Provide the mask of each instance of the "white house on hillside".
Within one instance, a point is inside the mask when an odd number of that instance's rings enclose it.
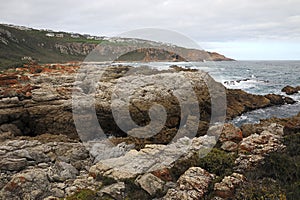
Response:
[[[77,34],[71,34],[71,37],[74,38],[78,38],[81,37]]]
[[[59,38],[63,38],[64,36],[64,34],[56,34],[55,36]]]
[[[93,39],[98,40],[102,40],[104,38],[102,37],[97,37],[97,36]]]
[[[46,33],[46,36],[49,37],[54,37],[56,35],[53,33]]]

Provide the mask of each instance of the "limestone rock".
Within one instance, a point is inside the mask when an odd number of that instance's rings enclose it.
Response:
[[[92,142],[88,144],[89,151],[91,155],[95,158],[94,161],[95,163],[106,159],[118,157],[123,156],[125,153],[134,148],[134,145],[128,145],[124,142],[117,144],[119,145],[113,146],[113,145],[106,142],[98,142],[93,144]]]
[[[120,182],[104,187],[105,188],[101,189],[100,193],[108,195],[113,198],[117,200],[121,200],[125,199],[125,186],[124,182]]]
[[[241,127],[242,133],[244,138],[250,136],[250,135],[255,133],[262,132],[262,129],[258,127],[253,124],[243,124]]]
[[[279,135],[275,135],[271,133],[268,131],[263,131],[260,135],[256,134],[253,134],[243,140],[240,144],[239,148],[244,151],[251,152],[251,153],[264,155],[277,148],[281,148],[282,147],[279,140],[281,136]]]
[[[252,169],[263,160],[266,155],[272,152],[279,151],[283,150],[285,147],[282,143],[281,139],[283,135],[283,126],[273,123],[265,127],[261,127],[262,131],[261,133],[255,133],[245,138],[240,142],[239,147],[239,155],[235,162],[236,166],[235,168],[238,172]]]
[[[72,193],[73,188],[76,188],[76,190],[87,189],[94,191],[99,189],[102,185],[102,182],[100,182],[96,180],[92,177],[87,174],[89,173],[84,172],[84,174],[82,174],[76,177],[76,178],[71,185],[67,183],[71,180],[68,180],[63,183],[59,183],[57,184],[57,188],[67,191],[70,196],[70,191]],[[68,189],[69,188],[71,189]]]
[[[43,199],[44,200],[60,200],[60,198],[52,196],[49,196]]]
[[[180,163],[184,162],[188,165],[194,161],[194,156],[200,156],[198,152],[207,152],[216,142],[214,136],[202,136],[202,137],[190,139],[186,137],[180,139],[176,142],[172,143],[168,145],[147,145],[139,151],[131,150],[124,155],[120,157],[103,160],[100,161],[90,168],[90,174],[95,177],[105,177],[112,178],[116,180],[126,180],[135,178],[139,175],[167,168],[170,169],[174,167],[181,171],[180,166],[176,163]]]
[[[299,116],[292,119],[276,120],[272,121],[283,125],[265,122],[260,125],[243,126],[242,130],[226,123],[223,131],[218,130],[222,125],[208,128],[211,115],[211,96],[207,87],[207,81],[214,86],[214,92],[221,92],[226,89],[203,72],[194,70],[183,70],[177,67],[170,70],[159,71],[147,68],[141,70],[126,66],[110,67],[105,71],[96,67],[88,69],[86,73],[80,74],[75,83],[75,70],[50,72],[55,68],[48,68],[36,67],[27,69],[28,79],[19,75],[1,75],[0,108],[0,197],[6,199],[24,199],[63,198],[82,189],[94,190],[100,195],[117,199],[124,199],[130,183],[148,196],[159,198],[168,190],[164,199],[202,199],[215,176],[198,167],[192,167],[195,163],[195,156],[204,157],[216,143],[217,137],[221,134],[219,140],[222,150],[238,152],[238,157],[235,162],[235,172],[243,173],[262,162],[267,154],[282,150],[285,146],[281,143],[282,135],[299,131]],[[250,110],[284,103],[291,100],[277,95],[252,95],[240,90],[226,90],[228,103],[228,119]],[[105,134],[95,138],[97,131],[92,123],[81,123],[78,129],[89,130],[79,138],[86,143],[80,143],[73,116],[74,112],[71,96],[74,90],[89,99],[80,106],[88,109],[90,100],[95,98],[95,121],[100,124]],[[232,174],[214,186],[222,198],[232,193],[241,180],[237,174]],[[130,121],[124,119],[124,113],[112,113],[112,108],[118,111],[127,108],[133,120],[138,126],[131,126]],[[96,92],[91,87],[92,82],[88,74],[97,77],[99,71],[105,73],[105,78],[96,81]],[[91,117],[87,109],[79,109],[78,116],[89,121]],[[167,113],[165,123],[161,125],[159,121],[164,121],[159,108],[152,108],[157,104],[162,105]],[[104,184],[106,178],[113,178],[118,183],[109,185]],[[123,131],[117,124],[117,117],[125,126]],[[221,109],[225,106],[222,97],[217,106]],[[123,106],[126,98],[130,98],[130,105]],[[177,95],[185,97],[187,101],[179,101]],[[97,143],[97,139],[106,139],[106,136],[112,136],[107,140]],[[114,141],[115,146],[106,144],[107,141]],[[192,87],[195,97],[188,92]],[[199,133],[193,129],[203,129]],[[202,121],[196,117],[199,113]],[[153,126],[146,126],[153,121]],[[186,83],[187,78],[192,85]],[[114,138],[120,135],[124,138]]]
[[[11,139],[15,138],[14,137],[14,135],[10,132],[4,132],[0,134],[0,142],[5,141]]]
[[[14,171],[20,171],[20,170],[25,168],[26,167],[28,163],[26,159],[24,158],[2,158],[0,161],[0,168],[1,170]]]
[[[239,128],[234,126],[235,125],[229,124],[224,124],[223,129],[219,138],[219,141],[222,142],[229,141],[238,142],[242,140],[243,138],[242,132]]]
[[[50,195],[50,192],[48,188],[49,184],[48,180],[47,175],[43,170],[39,170],[35,169],[36,170],[29,170],[15,175],[0,191],[0,196],[5,199],[14,199],[18,200],[25,199],[41,199]]]
[[[141,176],[136,179],[136,183],[143,189],[148,192],[151,196],[154,196],[155,194],[163,192],[165,184],[165,182],[160,179],[152,174],[150,173],[148,173]]]
[[[57,93],[55,89],[54,91],[52,88],[42,88],[40,89],[34,90],[32,94],[32,97],[33,101],[40,102],[51,101],[60,99],[60,97],[58,93]]]
[[[232,175],[224,177],[222,181],[220,183],[216,183],[214,186],[214,190],[216,195],[222,198],[232,198],[234,194],[236,187],[238,187],[244,180],[245,182],[245,177],[242,175],[237,173],[233,173]]]
[[[226,151],[233,152],[237,150],[238,148],[238,144],[234,142],[230,141],[226,141],[222,144],[221,149],[222,149]]]
[[[181,176],[177,182],[177,187],[174,189],[169,189],[167,193],[167,194],[162,198],[166,200],[171,199],[179,199],[186,200],[195,199],[195,200],[203,198],[204,194],[207,192],[210,182],[214,179],[214,175],[211,174],[201,168],[197,167],[191,167]]]
[[[292,118],[288,119],[286,123],[284,123],[284,126],[283,131],[285,135],[288,135],[294,133],[300,132],[300,117],[298,113],[298,116],[296,116]]]
[[[92,159],[82,143],[48,142],[46,141],[50,139],[44,136],[40,139],[44,142],[40,142],[31,138],[27,138],[28,140],[8,140],[0,143],[0,165],[1,169],[0,178],[0,196],[6,199],[29,199],[58,198],[62,198],[75,192],[79,189],[86,189],[95,190],[101,186],[101,183],[89,176],[87,171],[92,164]],[[77,165],[78,171],[73,165]],[[75,188],[74,191],[70,189]]]
[[[62,181],[62,182],[68,179],[75,179],[76,177],[79,173],[77,169],[75,167],[68,163],[57,161],[59,162],[56,162],[52,170],[51,168],[48,174],[50,180],[57,181]]]

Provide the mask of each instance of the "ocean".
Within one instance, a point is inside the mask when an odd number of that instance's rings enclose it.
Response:
[[[208,61],[206,62],[160,62],[138,63],[130,63],[130,65],[137,66],[146,65],[154,68],[163,69],[168,69],[170,65],[174,65],[175,64],[187,68],[196,68],[207,72],[217,81],[223,83],[224,87],[235,89],[241,89],[249,93],[263,95],[271,93],[289,96],[298,102],[296,104],[290,105],[275,106],[257,110],[246,113],[230,121],[235,125],[240,126],[245,123],[258,123],[260,119],[264,119],[274,117],[289,117],[297,114],[300,110],[300,93],[292,95],[287,95],[280,90],[287,85],[294,86],[300,86],[300,61],[228,61],[214,62]]]

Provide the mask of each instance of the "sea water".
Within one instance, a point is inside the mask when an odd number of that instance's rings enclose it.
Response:
[[[203,70],[207,72],[218,81],[224,84],[225,87],[235,89],[241,89],[250,93],[263,95],[273,93],[288,96],[297,101],[297,103],[290,105],[275,106],[246,113],[232,120],[235,125],[239,126],[245,123],[258,123],[260,119],[264,119],[274,117],[289,117],[297,114],[300,110],[300,93],[292,95],[287,95],[280,90],[287,85],[296,86],[300,86],[300,61],[235,61],[233,62],[217,62],[195,63],[194,65],[201,69],[204,66]]]
[[[297,103],[290,105],[275,106],[248,112],[232,120],[231,122],[238,126],[242,125],[244,123],[258,123],[260,119],[264,119],[274,117],[289,117],[297,114],[300,110],[300,93],[292,95],[287,95],[280,90],[287,85],[294,86],[300,86],[300,61],[230,61],[212,62],[208,62],[160,62],[138,63],[130,63],[130,65],[137,66],[145,65],[159,69],[168,69],[170,65],[174,65],[175,64],[187,68],[194,68],[202,70],[209,73],[215,80],[222,83],[225,87],[233,89],[241,89],[249,93],[263,95],[273,93],[288,96],[297,101]]]

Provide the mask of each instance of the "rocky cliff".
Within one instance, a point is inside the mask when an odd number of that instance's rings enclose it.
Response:
[[[229,119],[251,110],[262,108],[274,105],[280,105],[286,103],[293,103],[289,98],[278,95],[272,95],[262,96],[249,94],[241,90],[226,90],[222,84],[216,82],[205,73],[194,70],[188,70],[174,67],[166,71],[160,71],[148,68],[143,68],[139,69],[128,66],[113,66],[106,68],[94,68],[95,72],[99,73],[103,73],[104,79],[98,83],[97,89],[97,93],[91,95],[95,95],[95,106],[99,121],[107,135],[126,136],[126,134],[115,124],[111,106],[111,95],[116,92],[115,85],[119,87],[118,93],[127,92],[132,88],[132,96],[127,97],[130,99],[129,110],[134,121],[141,126],[147,125],[150,120],[148,113],[149,108],[155,103],[162,104],[167,110],[166,126],[162,131],[161,135],[165,135],[166,140],[152,138],[150,139],[162,143],[169,142],[167,138],[172,136],[180,126],[180,122],[189,116],[181,114],[181,102],[178,101],[178,96],[174,96],[173,90],[179,90],[181,95],[190,96],[195,104],[186,106],[193,106],[198,105],[199,109],[193,108],[194,112],[199,111],[201,118],[200,128],[198,134],[201,135],[201,131],[205,132],[205,128],[211,119],[212,106],[210,93],[218,91],[224,91],[224,98],[214,106],[224,108],[224,115]],[[55,134],[65,134],[72,138],[76,138],[78,136],[74,125],[72,111],[72,92],[75,87],[74,83],[81,83],[79,89],[82,95],[88,95],[84,93],[90,89],[90,78],[85,75],[85,79],[79,81],[75,79],[80,66],[72,64],[68,66],[57,65],[31,66],[24,68],[17,68],[15,72],[10,70],[0,76],[1,91],[0,92],[0,103],[1,111],[0,124],[9,124],[19,130],[16,134],[31,135],[38,135],[46,133]],[[187,93],[191,92],[189,88],[180,82],[180,77],[187,78],[192,82],[190,86],[195,95],[194,97]],[[209,90],[207,85],[210,81],[214,90]],[[89,67],[90,73],[93,74],[93,68]],[[276,96],[277,101],[273,101]],[[185,89],[179,87],[186,87]]]

